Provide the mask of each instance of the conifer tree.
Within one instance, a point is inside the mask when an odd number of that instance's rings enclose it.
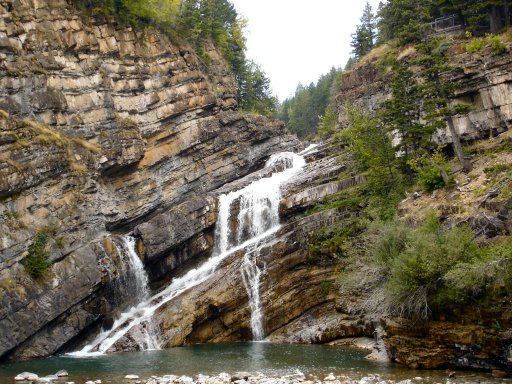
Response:
[[[426,127],[421,118],[422,117],[421,102],[421,89],[415,79],[412,71],[405,65],[397,62],[395,65],[395,73],[391,85],[392,97],[385,102],[380,114],[380,119],[382,123],[391,134],[399,138],[399,142],[394,148],[400,156],[405,164],[410,156],[415,156],[421,151],[429,147],[430,140],[433,132],[431,127]]]
[[[356,32],[352,34],[352,39],[351,46],[354,50],[352,52],[357,60],[361,58],[365,55],[374,47],[376,39],[376,27],[375,16],[372,9],[371,5],[367,2],[364,9],[363,14],[360,20],[361,24],[356,27]]]
[[[472,165],[464,153],[462,147],[459,136],[453,123],[453,117],[459,114],[468,113],[470,106],[465,104],[455,105],[450,105],[449,100],[454,94],[457,85],[446,77],[451,69],[443,50],[442,41],[437,38],[432,38],[427,40],[418,47],[422,55],[418,61],[422,68],[421,76],[425,79],[421,85],[422,91],[424,115],[428,129],[433,132],[438,129],[448,127],[452,140],[454,149],[464,172],[468,172],[472,169]]]
[[[419,42],[424,35],[425,30],[432,18],[433,0],[389,0],[384,4],[379,7],[379,41],[384,41],[395,38],[398,38],[401,44],[405,44]]]

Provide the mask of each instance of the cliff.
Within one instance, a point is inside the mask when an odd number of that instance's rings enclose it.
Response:
[[[298,146],[296,139],[286,135],[282,124],[260,116],[236,112],[235,83],[224,61],[213,45],[206,48],[212,62],[207,67],[201,63],[191,48],[176,44],[155,30],[136,31],[131,28],[93,20],[85,22],[74,7],[66,1],[5,0],[0,2],[0,106],[1,112],[0,153],[0,356],[23,358],[47,356],[93,331],[125,304],[122,283],[130,272],[123,261],[122,242],[118,235],[133,233],[139,237],[139,251],[154,284],[158,285],[185,261],[208,252],[216,216],[216,198],[208,193],[260,167],[271,153]],[[33,278],[27,272],[27,259],[39,247],[49,254],[50,265],[40,278]]]
[[[450,41],[447,55],[451,69],[447,76],[455,85],[455,95],[450,101],[450,105],[465,104],[470,106],[469,113],[454,118],[453,122],[456,130],[464,142],[482,138],[508,130],[512,123],[512,102],[511,89],[512,75],[510,71],[512,64],[512,59],[510,54],[511,44],[507,43],[506,53],[499,55],[494,54],[491,47],[484,47],[481,51],[474,53],[465,52],[465,40],[459,41]],[[393,74],[386,65],[383,56],[390,53],[391,48],[384,46],[384,53],[370,55],[353,69],[342,75],[336,98],[336,107],[339,113],[338,120],[341,127],[346,127],[348,122],[344,107],[349,104],[359,106],[364,110],[373,113],[383,106],[384,101],[391,97],[391,83]],[[416,50],[410,46],[396,53],[396,59],[403,64],[410,66],[414,72],[414,62],[418,57]],[[434,139],[440,144],[451,144],[451,137],[447,129],[438,132]]]
[[[456,91],[449,104],[470,104],[469,113],[454,117],[453,122],[457,133],[465,145],[465,150],[471,161],[474,170],[466,174],[460,172],[460,163],[451,161],[453,185],[433,192],[417,191],[408,195],[398,206],[397,216],[408,225],[414,226],[433,211],[448,228],[468,226],[481,244],[488,244],[511,235],[512,227],[510,158],[512,151],[510,128],[512,124],[512,63],[510,39],[505,44],[505,53],[495,54],[489,45],[476,53],[465,52],[466,39],[448,39],[446,46],[450,67],[447,78],[456,84]],[[428,320],[394,316],[379,309],[386,295],[378,280],[381,271],[362,260],[349,265],[343,275],[349,283],[342,282],[337,301],[337,310],[353,320],[364,316],[366,322],[377,321],[383,328],[382,336],[389,358],[414,368],[444,368],[449,367],[512,371],[512,354],[510,288],[503,287],[501,294],[490,303],[479,303],[477,292],[467,292],[469,304],[435,305],[431,307]],[[336,99],[339,126],[348,127],[347,105],[355,105],[370,114],[375,114],[391,96],[393,73],[386,65],[385,55],[389,53],[389,47],[381,47],[366,57],[351,70],[342,75]],[[396,53],[396,59],[414,72],[418,54],[414,47],[406,47]],[[447,128],[435,133],[433,139],[439,144],[447,144],[446,153],[450,152],[452,138]]]

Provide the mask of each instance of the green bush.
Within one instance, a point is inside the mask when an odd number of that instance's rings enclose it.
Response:
[[[453,301],[464,302],[469,297],[475,298],[484,296],[485,293],[492,299],[498,299],[503,296],[510,297],[512,294],[512,237],[506,237],[487,247],[481,249],[480,257],[476,258],[471,261],[458,263],[449,271],[445,275],[443,279],[450,296],[446,297]]]
[[[425,154],[418,158],[410,160],[408,163],[413,170],[417,173],[418,180],[424,190],[430,192],[443,187],[449,182],[448,175],[449,166],[446,160],[440,151],[440,149],[436,149],[430,156]]]
[[[484,295],[490,281],[503,281],[502,286],[510,287],[512,272],[510,268],[512,256],[510,242],[492,248],[480,248],[473,238],[475,234],[466,227],[444,228],[436,217],[431,215],[417,228],[412,228],[404,223],[396,221],[374,227],[369,248],[370,254],[377,263],[384,266],[386,271],[385,287],[391,308],[396,314],[412,317],[427,318],[431,304],[441,305],[476,298],[465,294],[470,291]],[[495,272],[488,276],[490,268],[483,269],[481,263],[499,266],[492,270]],[[508,268],[502,268],[504,264],[508,264]]]
[[[42,229],[44,230],[39,230],[36,234],[34,243],[31,246],[28,251],[28,255],[25,259],[25,270],[31,277],[36,278],[40,277],[47,270],[50,265],[48,251],[46,250],[46,246],[48,242],[50,233],[48,230]]]
[[[478,52],[483,49],[484,45],[484,41],[482,38],[476,37],[478,38],[474,38],[468,43],[467,43],[465,47],[466,51],[470,53],[474,53]]]
[[[308,244],[309,256],[307,261],[311,264],[318,264],[323,266],[332,264],[344,257],[350,244],[348,238],[348,230],[345,228],[338,228],[336,227],[316,232],[311,240]]]
[[[491,45],[493,55],[496,56],[507,52],[507,48],[506,46],[501,40],[499,36],[488,34],[487,36],[486,34],[486,39],[487,43]]]

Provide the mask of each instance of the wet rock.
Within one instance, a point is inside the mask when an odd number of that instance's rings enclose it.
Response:
[[[211,234],[215,220],[214,198],[206,197],[214,190],[259,168],[272,153],[298,146],[297,139],[286,134],[282,122],[236,111],[236,83],[220,54],[211,44],[204,48],[213,60],[206,70],[194,53],[175,44],[157,31],[144,33],[149,44],[134,44],[142,38],[131,27],[107,25],[103,20],[85,24],[73,4],[62,0],[37,2],[37,13],[31,0],[19,0],[14,7],[0,0],[0,23],[7,30],[0,38],[3,71],[0,81],[0,106],[1,111],[0,159],[0,284],[6,292],[0,299],[0,357],[9,351],[12,359],[27,359],[47,356],[64,347],[85,329],[90,329],[107,314],[123,304],[114,302],[112,289],[118,278],[109,276],[104,263],[105,253],[98,244],[107,232],[125,233],[134,231],[139,237],[140,256],[151,265],[151,279],[164,279],[191,259],[204,257],[212,248]],[[54,227],[47,246],[52,264],[48,271],[53,277],[36,282],[27,275],[22,264],[39,228]],[[22,44],[13,31],[26,30],[26,20],[30,20],[30,32]],[[173,224],[172,233],[160,224]],[[6,213],[17,212],[7,221]]]
[[[246,380],[252,375],[248,372],[237,372],[233,374],[231,378],[231,381],[235,382],[236,381],[242,380]]]
[[[65,370],[59,370],[55,375],[58,377],[65,377],[69,376],[69,373]]]
[[[15,376],[14,379],[16,381],[29,381],[36,380],[40,377],[38,375],[30,372],[24,372]]]
[[[130,380],[135,380],[139,379],[139,376],[134,374],[129,374],[125,376],[125,379]]]

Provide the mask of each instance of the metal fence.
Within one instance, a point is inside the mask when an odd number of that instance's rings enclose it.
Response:
[[[462,28],[462,23],[458,14],[454,14],[452,15],[435,19],[431,24],[431,29],[433,33],[444,33],[460,29]]]

